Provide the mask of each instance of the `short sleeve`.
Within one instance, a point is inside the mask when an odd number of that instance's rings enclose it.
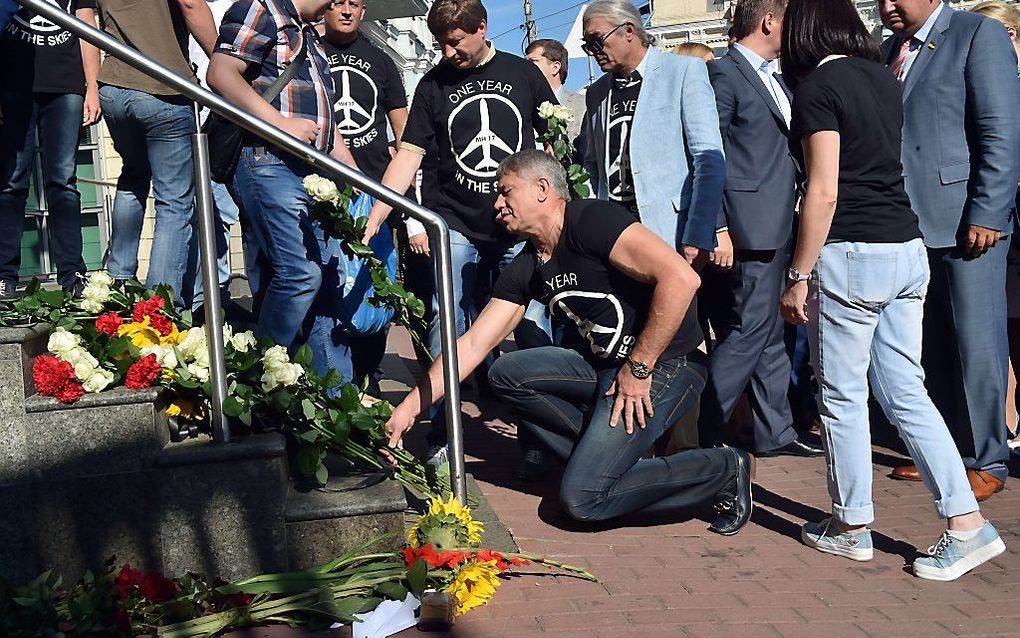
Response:
[[[233,56],[252,63],[260,63],[265,59],[276,44],[277,36],[277,26],[270,13],[259,0],[238,0],[227,11],[221,24],[215,51]]]
[[[384,54],[382,57],[387,71],[385,80],[383,86],[383,104],[386,112],[401,108],[407,107],[407,98],[403,82],[398,69],[393,61],[389,56]]]
[[[424,77],[417,86],[401,141],[401,146],[408,145],[415,147],[422,153],[435,148],[435,123],[433,113],[433,106],[434,94],[433,83]]]
[[[526,246],[501,273],[492,291],[492,298],[499,299],[523,306],[527,306],[532,298],[530,291],[530,283],[534,273],[535,255],[531,248]]]
[[[621,234],[633,224],[638,223],[630,211],[617,204],[601,200],[586,200],[587,207],[579,211],[571,220],[569,227],[570,238],[576,250],[600,261],[608,261],[609,256]]]
[[[73,4],[73,11],[77,11],[79,9],[96,9],[97,5],[96,0],[76,0]]]
[[[831,76],[819,77],[816,81],[808,81],[797,90],[793,104],[791,130],[795,132],[798,137],[805,134],[818,131],[840,131],[840,105],[838,99],[838,86],[833,83]]]

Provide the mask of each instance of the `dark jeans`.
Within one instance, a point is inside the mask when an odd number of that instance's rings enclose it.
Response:
[[[658,363],[653,373],[651,394],[655,417],[646,418],[646,427],[627,434],[621,421],[615,428],[608,425],[614,398],[604,396],[616,377],[617,368],[597,371],[576,351],[555,347],[544,347],[502,355],[489,371],[489,379],[496,394],[519,414],[519,427],[525,428],[567,464],[560,489],[560,499],[568,515],[577,520],[605,520],[632,512],[669,513],[710,500],[733,481],[736,469],[736,452],[729,448],[689,450],[663,457],[643,458],[662,433],[695,406],[705,384],[706,372],[704,365],[684,357]]]
[[[0,280],[17,280],[21,262],[21,244],[30,178],[35,159],[37,129],[40,143],[45,196],[48,210],[48,231],[51,253],[56,266],[59,284],[66,289],[71,287],[79,273],[84,273],[86,268],[82,255],[81,198],[76,186],[76,155],[82,119],[83,96],[75,94],[55,94],[2,92],[0,96],[3,120],[0,130]]]

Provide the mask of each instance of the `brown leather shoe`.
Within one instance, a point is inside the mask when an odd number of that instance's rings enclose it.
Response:
[[[977,500],[980,502],[988,499],[994,494],[1003,490],[1005,482],[984,471],[971,469],[967,469],[968,480]]]
[[[914,481],[922,481],[921,477],[917,468],[915,465],[908,465],[895,468],[891,473],[889,477],[897,480]]]

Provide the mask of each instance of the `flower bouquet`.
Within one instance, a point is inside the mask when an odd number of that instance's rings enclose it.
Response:
[[[550,146],[556,158],[560,161],[567,173],[567,179],[573,199],[584,199],[590,197],[590,189],[588,185],[589,176],[578,163],[573,162],[576,151],[573,142],[569,137],[567,131],[567,125],[574,119],[568,108],[562,105],[555,105],[547,101],[540,105],[538,113],[546,122],[546,132],[540,135],[539,140]]]

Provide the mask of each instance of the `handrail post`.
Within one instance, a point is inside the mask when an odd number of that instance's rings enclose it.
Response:
[[[230,427],[223,415],[223,404],[227,394],[224,336],[217,254],[217,237],[218,227],[212,187],[207,135],[200,130],[199,105],[195,104],[196,128],[192,138],[195,190],[195,199],[200,245],[201,274],[204,291],[203,303],[205,319],[205,328],[209,353],[211,394],[210,399],[210,417],[214,441],[227,444],[230,440]]]
[[[47,0],[15,0],[20,4],[40,16],[73,33],[85,41],[226,118],[274,146],[291,154],[331,177],[369,194],[420,221],[429,229],[435,242],[439,269],[439,295],[443,353],[444,380],[446,384],[448,426],[455,455],[451,469],[460,468],[459,472],[451,472],[452,492],[462,503],[466,503],[466,478],[463,472],[462,425],[459,397],[459,381],[457,351],[455,346],[453,280],[449,227],[440,216],[295,138],[153,60],[109,35],[83,22]]]

